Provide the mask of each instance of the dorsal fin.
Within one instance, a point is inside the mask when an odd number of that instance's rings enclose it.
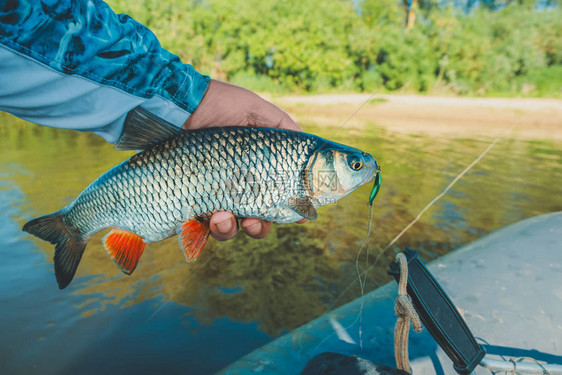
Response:
[[[139,106],[129,112],[125,120],[122,134],[114,145],[115,150],[143,150],[152,145],[181,133],[182,129],[153,114]]]

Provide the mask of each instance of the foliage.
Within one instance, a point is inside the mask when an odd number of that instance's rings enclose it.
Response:
[[[266,1],[258,0],[195,0],[189,1],[167,0],[143,0],[137,1],[109,0],[116,12],[128,14],[154,31],[164,46],[201,71],[216,78],[232,81],[256,90],[273,92],[290,91],[374,91],[382,84],[390,91],[426,92],[433,91],[483,95],[494,93],[536,95],[560,95],[562,76],[543,72],[557,72],[562,63],[562,10],[557,6],[550,5],[537,9],[532,1],[487,1],[478,9],[469,1],[462,7],[446,6],[447,2],[427,0],[421,2],[414,29],[404,30],[403,9],[396,0],[364,0],[355,6],[351,0],[310,0],[305,2],[293,0]],[[555,80],[544,79],[545,74]]]

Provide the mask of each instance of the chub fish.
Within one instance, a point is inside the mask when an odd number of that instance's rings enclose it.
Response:
[[[114,146],[120,150],[143,150],[109,170],[91,184],[72,202],[57,212],[31,220],[23,226],[23,230],[55,245],[54,262],[56,278],[60,289],[65,288],[73,278],[87,243],[91,236],[104,229],[112,229],[103,239],[104,247],[125,274],[130,274],[135,270],[146,244],[179,235],[179,244],[187,261],[195,260],[206,242],[210,233],[209,220],[213,213],[223,210],[232,212],[237,218],[254,217],[278,223],[292,223],[304,218],[314,221],[317,217],[317,207],[333,202],[372,180],[378,167],[372,156],[359,150],[329,141],[310,134],[278,129],[241,127],[219,127],[196,130],[183,130],[138,107],[129,113],[121,136]]]

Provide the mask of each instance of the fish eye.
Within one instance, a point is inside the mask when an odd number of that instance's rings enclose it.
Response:
[[[363,162],[362,162],[361,158],[356,155],[352,155],[348,157],[348,164],[351,169],[355,171],[356,171],[360,170],[363,166]]]
[[[361,161],[357,161],[352,164],[352,169],[356,170],[360,170],[362,167],[362,163]]]

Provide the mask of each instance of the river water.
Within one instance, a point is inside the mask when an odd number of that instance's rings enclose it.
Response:
[[[240,233],[234,240],[220,243],[211,239],[196,262],[186,264],[175,239],[148,245],[133,276],[122,275],[101,245],[102,233],[90,240],[74,281],[64,290],[59,290],[54,277],[51,245],[31,237],[19,229],[28,219],[58,210],[76,197],[92,180],[132,154],[114,151],[111,146],[92,134],[39,127],[0,113],[0,315],[0,374],[177,373],[210,374],[276,337],[360,295],[355,266],[356,255],[367,234],[369,185],[332,205],[319,209],[319,219],[313,223],[276,226],[265,240],[252,240]],[[562,210],[562,144],[548,140],[519,140],[515,135],[501,142],[414,225],[368,272],[367,291],[389,280],[384,272],[395,251],[407,247],[418,249],[426,262],[499,228],[534,215]],[[481,135],[465,138],[394,133],[374,125],[344,129],[332,137],[334,129],[305,124],[305,130],[373,153],[382,168],[383,185],[374,205],[373,229],[368,248],[359,258],[359,266],[370,265],[397,233],[487,147],[492,139]]]

